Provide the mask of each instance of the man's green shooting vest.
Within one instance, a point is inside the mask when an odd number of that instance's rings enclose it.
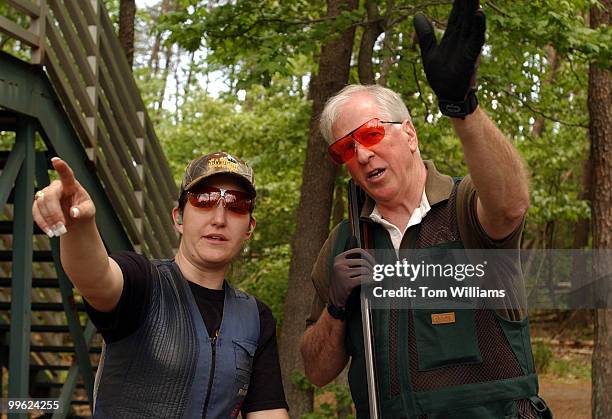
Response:
[[[449,310],[413,310],[393,308],[389,310],[372,310],[380,418],[434,419],[551,418],[550,412],[538,396],[538,383],[530,344],[528,319],[513,321],[503,318],[493,310],[473,309],[455,311],[455,323],[433,326],[431,314]],[[456,211],[456,197],[458,181],[456,181],[450,197],[434,205],[420,224],[410,227],[404,237],[401,248],[413,249],[432,248],[463,248],[457,224]],[[358,303],[347,319],[346,348],[352,359],[349,372],[349,383],[358,418],[369,418],[367,385],[361,316]],[[362,217],[362,221],[368,224],[375,249],[390,249],[387,255],[395,254],[388,232],[380,225]],[[347,247],[351,229],[346,221],[340,225],[330,261]],[[396,259],[376,262],[394,264]]]

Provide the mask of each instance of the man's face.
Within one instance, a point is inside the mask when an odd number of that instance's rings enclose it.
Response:
[[[252,229],[255,225],[255,220],[251,218],[250,213],[240,214],[230,210],[223,205],[222,198],[217,205],[211,208],[204,209],[195,207],[187,200],[183,212],[183,224],[175,226],[182,235],[181,244],[181,251],[186,258],[196,266],[211,269],[220,269],[226,267],[240,251],[243,243],[250,238]],[[190,189],[197,192],[201,186],[207,186],[247,193],[241,182],[230,176],[222,175],[215,175]]]
[[[384,124],[385,136],[381,142],[369,148],[357,143],[355,156],[345,163],[352,177],[376,202],[385,203],[392,203],[402,199],[412,186],[415,170],[415,166],[420,159],[416,159],[417,139],[414,129],[409,121],[405,121],[401,124]],[[354,95],[340,110],[340,114],[332,128],[332,132],[336,141],[374,117],[387,121],[387,116],[381,113],[373,99],[366,95]]]

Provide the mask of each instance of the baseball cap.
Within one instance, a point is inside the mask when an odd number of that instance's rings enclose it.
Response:
[[[254,199],[256,195],[254,176],[252,168],[244,161],[226,152],[221,151],[205,155],[191,161],[187,167],[180,187],[179,198],[187,191],[191,189],[194,185],[211,176],[219,174],[226,174],[235,177],[242,182]]]

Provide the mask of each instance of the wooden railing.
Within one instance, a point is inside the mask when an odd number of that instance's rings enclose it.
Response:
[[[178,239],[169,218],[178,193],[170,170],[112,24],[101,2],[95,0],[2,0],[29,23],[27,28],[4,16],[0,16],[0,31],[19,42],[31,51],[31,62],[44,67],[74,128],[78,135],[125,229],[135,248],[153,257],[170,257],[177,246]]]

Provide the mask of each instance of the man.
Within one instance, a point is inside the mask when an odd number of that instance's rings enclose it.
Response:
[[[345,163],[353,180],[368,194],[359,221],[369,229],[374,249],[460,248],[518,249],[525,215],[529,205],[528,177],[520,156],[478,105],[473,86],[477,60],[484,42],[485,18],[476,1],[455,0],[443,40],[437,46],[433,28],[423,15],[417,15],[415,22],[427,78],[438,97],[442,113],[449,116],[462,145],[469,174],[459,182],[439,173],[432,162],[422,160],[418,148],[418,137],[407,110],[398,94],[379,86],[348,86],[329,100],[321,116],[321,131],[328,142],[331,156],[338,163]],[[544,417],[548,410],[537,394],[537,385],[526,320],[513,317],[525,307],[520,305],[503,316],[495,310],[455,310],[439,314],[434,310],[372,310],[379,411],[382,418],[465,418]],[[302,338],[301,349],[307,377],[318,386],[326,385],[342,371],[351,356],[349,381],[358,419],[368,417],[369,405],[360,306],[354,303],[352,291],[365,281],[371,281],[373,266],[379,261],[363,249],[351,249],[348,223],[343,222],[333,230],[324,245],[313,269],[312,279],[316,292],[308,327]]]
[[[108,257],[95,223],[95,206],[86,191],[75,178],[69,166],[58,157],[51,161],[60,178],[37,193],[33,208],[34,221],[50,236],[60,236],[62,266],[85,300],[89,315],[102,334],[106,344],[96,380],[95,418],[194,418],[198,417],[217,418],[237,417],[240,413],[248,419],[265,418],[288,418],[278,359],[275,321],[268,306],[233,287],[224,279],[230,264],[250,237],[256,224],[252,214],[256,194],[252,169],[243,161],[223,152],[203,156],[191,162],[187,168],[181,185],[178,206],[171,211],[175,228],[182,235],[178,252],[173,260],[150,260],[133,252],[121,252]]]

